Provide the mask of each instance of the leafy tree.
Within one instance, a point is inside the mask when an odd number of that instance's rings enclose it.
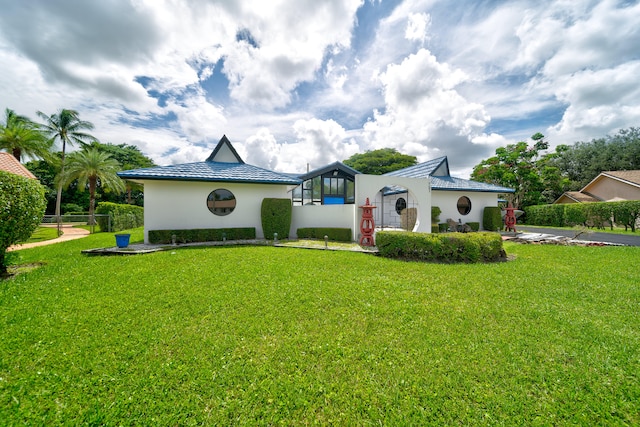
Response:
[[[634,170],[640,169],[640,128],[632,128],[620,130],[616,135],[595,139],[589,142],[578,142],[571,146],[559,146],[557,150],[558,154],[555,158],[551,159],[549,163],[558,168],[563,177],[569,180],[570,190],[578,190],[582,188],[603,171]]]
[[[37,125],[28,118],[24,116],[17,115],[13,110],[7,108],[5,111],[5,119],[4,123],[0,123],[0,148],[9,152],[20,162],[23,155],[34,157],[46,158],[49,152],[50,144],[45,135],[39,130]]]
[[[73,181],[78,180],[78,189],[81,191],[88,186],[90,198],[89,209],[90,222],[94,224],[95,200],[96,188],[99,186],[120,192],[124,191],[125,187],[123,181],[116,175],[120,168],[120,164],[106,152],[102,152],[94,147],[89,147],[70,155],[67,168],[61,178],[60,177],[62,186],[66,187]]]
[[[355,154],[349,158],[343,161],[344,164],[353,168],[364,174],[380,175],[412,166],[417,164],[417,157],[400,153],[396,149],[390,148],[377,149],[379,150],[368,151],[364,153]]]
[[[0,171],[0,227],[0,275],[5,274],[7,270],[5,263],[5,254],[8,247],[14,244],[27,240],[41,222],[45,208],[44,188],[35,180],[23,177],[4,171]]]
[[[66,145],[76,143],[83,145],[97,139],[91,135],[82,131],[93,129],[93,124],[89,122],[80,120],[78,111],[73,110],[63,109],[49,116],[39,111],[36,113],[46,122],[42,127],[43,131],[49,135],[52,143],[58,138],[62,143],[62,153],[60,159],[60,177],[65,176],[65,161]],[[62,196],[62,179],[60,179],[57,190],[55,213],[58,225],[58,234],[61,235],[61,223],[60,208]]]
[[[531,147],[523,141],[496,149],[495,156],[482,161],[479,165],[475,166],[471,176],[475,180],[513,188],[515,192],[512,197],[513,206],[521,208],[544,202],[543,194],[545,185],[536,161],[541,151],[548,148],[548,144],[541,133],[537,133],[531,137],[534,143]],[[548,170],[547,177],[553,176],[552,170]]]
[[[153,160],[143,154],[138,147],[126,144],[121,144],[115,145],[109,143],[105,144],[97,142],[93,142],[90,146],[99,148],[100,150],[108,153],[121,164],[121,170],[126,170],[151,167],[156,166]],[[141,185],[125,180],[126,190],[126,203],[142,205],[143,193]],[[105,194],[104,200],[118,203],[125,202],[125,200],[120,198],[112,198]]]

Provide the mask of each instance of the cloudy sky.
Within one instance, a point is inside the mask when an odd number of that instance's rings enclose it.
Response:
[[[545,0],[499,1],[459,0],[0,0],[0,106],[35,119],[37,110],[50,115],[61,108],[77,109],[83,119],[95,123],[93,134],[103,142],[134,144],[160,165],[204,160],[225,133],[247,163],[285,172],[302,172],[368,150],[391,146],[422,161],[447,154],[453,175],[467,178],[473,166],[494,153],[495,148],[543,132],[553,146],[591,140],[640,123],[640,5],[637,1]]]

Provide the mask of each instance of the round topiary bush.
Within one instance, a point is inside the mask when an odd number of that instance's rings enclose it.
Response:
[[[12,245],[27,240],[40,223],[44,215],[46,206],[45,189],[37,180],[27,178],[0,170],[0,273],[6,273],[5,257],[6,249]]]

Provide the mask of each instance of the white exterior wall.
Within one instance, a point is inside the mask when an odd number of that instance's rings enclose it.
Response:
[[[431,211],[432,195],[429,178],[411,178],[391,176],[378,176],[361,174],[355,176],[356,184],[356,200],[357,206],[364,205],[368,197],[370,204],[382,205],[382,195],[381,190],[387,186],[397,186],[402,187],[408,190],[408,198],[414,203],[417,210],[417,218],[415,226],[412,231],[418,232],[431,233]],[[362,209],[358,209],[356,214],[357,222],[357,234],[353,234],[359,241],[359,226],[362,215]],[[374,217],[377,215],[374,209]]]
[[[498,206],[498,193],[478,192],[456,191],[442,191],[434,190],[432,193],[432,205],[440,208],[442,212],[439,217],[439,222],[444,223],[449,217],[457,222],[460,219],[462,223],[473,222],[479,222],[482,229],[484,207],[489,206]],[[457,200],[463,196],[469,197],[471,204],[471,211],[466,215],[461,215],[457,209]]]
[[[293,206],[292,221],[290,233],[291,237],[297,237],[297,228],[321,227],[338,228],[351,228],[354,240],[357,235],[356,222],[355,224],[357,206],[353,204],[348,204],[344,205],[315,205]]]
[[[149,243],[148,236],[148,230],[216,228],[256,227],[256,238],[264,238],[261,224],[261,205],[264,198],[290,198],[286,185],[278,184],[255,184],[208,182],[166,181],[149,180],[144,182],[144,197],[145,243]],[[218,216],[210,212],[207,206],[207,197],[215,189],[226,189],[233,193],[236,199],[236,206],[233,212],[225,216]]]

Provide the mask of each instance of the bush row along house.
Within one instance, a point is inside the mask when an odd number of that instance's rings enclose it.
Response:
[[[209,157],[203,162],[181,164],[123,171],[118,173],[121,178],[144,184],[145,222],[145,240],[148,244],[149,230],[175,230],[255,227],[257,238],[272,237],[264,235],[261,224],[261,205],[264,198],[290,198],[293,206],[290,236],[296,237],[297,228],[316,227],[349,228],[357,242],[362,211],[359,207],[368,199],[374,206],[376,228],[403,229],[419,232],[431,232],[431,206],[441,208],[441,221],[451,218],[464,223],[482,221],[484,206],[498,206],[498,194],[513,193],[513,189],[457,178],[450,176],[447,156],[380,176],[362,174],[339,161],[303,174],[288,174],[272,171],[244,163],[227,137],[223,136]]]

